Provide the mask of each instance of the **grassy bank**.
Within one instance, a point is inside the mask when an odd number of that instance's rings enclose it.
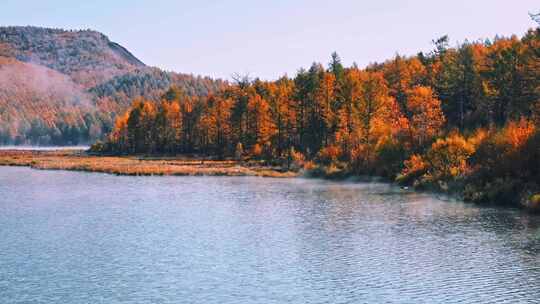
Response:
[[[137,176],[160,175],[196,176],[204,175],[213,176],[254,176],[284,178],[297,176],[298,173],[285,170],[283,168],[267,166],[260,162],[253,161],[247,162],[240,162],[232,160],[207,160],[180,156],[168,157],[120,156],[99,156],[87,154],[83,151],[49,151],[5,150],[0,152],[0,165],[13,166],[26,166],[37,169],[60,170],[99,172],[120,175],[133,175]]]

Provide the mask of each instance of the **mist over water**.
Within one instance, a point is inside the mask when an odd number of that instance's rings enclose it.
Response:
[[[536,302],[540,297],[540,217],[511,209],[483,208],[458,202],[446,202],[429,195],[406,192],[383,183],[341,183],[301,179],[272,179],[248,177],[131,177],[89,173],[38,170],[0,167],[0,299],[9,299],[14,303],[362,303],[453,303]]]

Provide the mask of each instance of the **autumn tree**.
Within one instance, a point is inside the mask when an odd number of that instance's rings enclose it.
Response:
[[[345,73],[339,94],[340,101],[339,108],[337,111],[337,128],[335,134],[335,140],[343,152],[345,158],[350,159],[352,150],[354,145],[353,142],[354,138],[353,133],[357,128],[359,124],[358,107],[362,92],[361,75],[361,71],[357,69],[349,69]]]
[[[407,91],[406,96],[406,111],[408,114],[408,124],[409,140],[412,145],[413,150],[418,151],[431,142],[431,140],[441,132],[445,122],[445,118],[441,108],[441,102],[435,97],[431,88],[419,86]]]
[[[524,58],[525,47],[514,37],[510,39],[503,39],[496,41],[490,49],[487,59],[487,63],[488,67],[484,74],[486,79],[485,83],[485,93],[490,101],[490,108],[494,122],[499,125],[502,125],[511,118],[517,119],[521,113],[527,111],[529,106],[526,97],[522,93],[524,86],[524,72],[525,68],[523,60]]]
[[[218,96],[210,96],[207,101],[207,106],[199,121],[199,126],[201,133],[204,148],[206,152],[218,155],[222,157],[232,150],[231,126],[230,124],[232,100],[223,98]]]
[[[398,55],[394,59],[386,62],[382,69],[385,78],[388,83],[389,91],[390,95],[394,97],[403,109],[406,110],[406,101],[407,91],[417,86],[425,84],[427,76],[427,70],[421,61],[417,58],[412,58],[408,59]]]
[[[371,168],[375,157],[375,148],[384,138],[392,135],[394,122],[399,116],[397,105],[394,98],[389,95],[388,89],[384,78],[382,72],[363,72],[359,74],[361,88],[356,105],[356,113],[358,120],[358,124],[354,130],[353,160],[357,162],[357,166],[369,169]]]
[[[268,102],[259,95],[255,94],[249,99],[247,107],[248,118],[248,125],[247,146],[252,148],[256,146],[262,149],[262,147],[271,148],[270,142],[276,131],[275,123],[272,119],[270,109]]]
[[[324,68],[320,64],[314,63],[308,71],[300,70],[295,80],[295,98],[297,102],[298,109],[297,114],[297,122],[299,137],[299,148],[311,156],[315,155],[322,145],[324,137],[324,131],[320,129],[324,124],[324,120],[321,112],[317,105],[320,100],[318,95],[320,84],[325,72]]]
[[[337,116],[336,116],[339,105],[337,99],[335,90],[336,84],[336,77],[334,73],[323,73],[314,96],[315,101],[314,108],[315,106],[314,114],[315,118],[312,120],[320,125],[314,128],[317,132],[316,137],[318,139],[317,144],[321,147],[329,144],[331,137],[334,133],[337,127]],[[343,77],[340,73],[339,77]]]
[[[274,123],[276,127],[276,131],[274,145],[276,148],[276,157],[282,157],[284,152],[287,152],[290,148],[298,143],[296,123],[297,123],[296,110],[296,104],[292,98],[294,90],[294,83],[286,78],[284,77],[274,83],[270,83],[268,86],[268,90],[269,94],[268,99]]]
[[[344,67],[341,61],[341,59],[337,52],[333,52],[331,55],[331,62],[330,60],[328,71],[334,75],[334,79],[338,82],[342,80],[344,73]]]

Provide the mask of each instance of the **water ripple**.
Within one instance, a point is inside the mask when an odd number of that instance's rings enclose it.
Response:
[[[540,218],[514,210],[478,207],[457,202],[445,201],[429,195],[407,192],[385,184],[338,183],[313,180],[283,180],[256,178],[182,177],[121,177],[108,175],[0,167],[0,303],[538,303],[540,298]]]

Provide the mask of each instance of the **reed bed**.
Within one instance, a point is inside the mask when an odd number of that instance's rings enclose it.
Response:
[[[171,157],[117,156],[101,156],[89,155],[82,151],[30,151],[6,150],[0,152],[0,165],[13,166],[28,166],[32,168],[46,170],[64,170],[109,173],[119,175],[145,176],[158,175],[199,176],[203,175],[214,176],[254,176],[284,178],[295,177],[297,173],[284,170],[279,167],[266,166],[259,162],[240,162],[232,160],[212,160],[189,158],[183,156]]]

